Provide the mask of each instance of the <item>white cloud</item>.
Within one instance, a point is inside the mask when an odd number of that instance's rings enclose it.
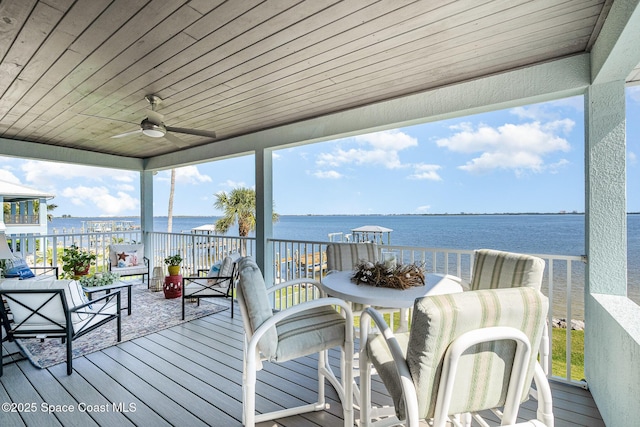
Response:
[[[139,208],[139,201],[135,198],[125,192],[119,191],[114,195],[110,194],[109,189],[103,186],[93,187],[81,186],[75,187],[67,187],[62,190],[61,196],[70,199],[71,203],[77,206],[92,206],[96,208],[100,211],[102,215],[111,216],[117,216],[130,210]]]
[[[416,208],[416,211],[419,213],[423,213],[428,212],[431,208],[431,206],[429,205],[424,205]]]
[[[8,170],[4,169],[0,169],[0,180],[8,182],[17,184],[21,184],[20,180],[13,173]]]
[[[21,168],[25,175],[25,180],[36,187],[46,187],[51,188],[52,182],[67,181],[77,181],[81,179],[85,181],[94,181],[101,182],[106,180],[110,181],[115,180],[123,182],[131,182],[138,176],[137,172],[125,171],[71,164],[51,162],[30,161],[23,162]]]
[[[245,182],[241,181],[240,181],[227,180],[219,184],[219,186],[224,187],[230,188],[232,189],[241,187],[246,188],[253,188],[248,186]]]
[[[121,191],[131,192],[135,191],[136,188],[133,186],[129,184],[119,184],[116,188]]]
[[[441,181],[442,179],[437,171],[441,169],[441,166],[437,165],[429,164],[414,164],[414,173],[408,176],[408,179]]]
[[[176,184],[191,184],[195,185],[201,183],[212,182],[211,177],[207,175],[201,174],[197,166],[193,165],[191,166],[187,166],[175,169],[175,174]],[[158,181],[170,183],[171,170],[166,170],[161,173],[158,177]]]
[[[176,169],[176,182],[183,184],[195,184],[208,182],[212,182],[211,177],[207,175],[201,174],[196,165],[192,166],[188,166],[179,168]]]
[[[627,160],[628,164],[632,165],[636,165],[637,163],[637,155],[633,152],[629,151],[627,154]]]
[[[338,172],[334,170],[329,170],[327,171],[317,171],[313,173],[313,177],[314,176],[321,179],[339,179],[343,177],[343,175]]]
[[[352,138],[359,146],[358,148],[344,149],[339,148],[330,153],[322,153],[317,156],[316,161],[317,165],[323,167],[338,167],[342,165],[349,164],[374,166],[377,165],[390,169],[406,167],[401,161],[398,152],[418,145],[417,139],[397,130],[393,130],[358,136]]]
[[[519,172],[526,170],[541,172],[544,168],[544,156],[557,151],[567,152],[571,149],[567,140],[558,135],[558,133],[569,134],[575,123],[569,119],[563,119],[545,123],[535,122],[520,124],[508,124],[495,128],[480,123],[476,129],[466,126],[457,133],[450,137],[437,140],[437,145],[458,153],[482,153],[458,168],[474,173],[481,173],[496,169],[509,169]]]
[[[631,99],[639,103],[640,103],[640,86],[631,86],[626,89],[628,92]]]

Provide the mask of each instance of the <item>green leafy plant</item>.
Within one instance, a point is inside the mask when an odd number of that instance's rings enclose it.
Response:
[[[96,260],[97,256],[83,249],[78,248],[75,244],[69,247],[64,249],[61,259],[63,263],[63,267],[64,277],[69,278],[76,278],[85,273],[92,263]]]
[[[109,272],[105,272],[103,273],[98,273],[92,276],[86,276],[82,277],[79,281],[82,286],[91,287],[103,286],[112,284],[120,278],[120,274]]]
[[[180,254],[174,254],[176,255],[171,255],[164,258],[164,263],[169,266],[179,266],[183,260],[183,259]]]

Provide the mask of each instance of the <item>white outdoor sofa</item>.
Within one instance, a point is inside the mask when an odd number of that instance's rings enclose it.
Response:
[[[23,338],[60,338],[66,343],[67,357],[67,375],[72,374],[72,341],[115,319],[117,323],[117,341],[121,341],[120,292],[114,292],[88,302],[80,284],[74,280],[59,280],[52,279],[34,280],[3,279],[0,285],[0,316],[5,333],[3,335],[3,341],[12,341]],[[2,376],[2,366],[0,362],[0,376]]]

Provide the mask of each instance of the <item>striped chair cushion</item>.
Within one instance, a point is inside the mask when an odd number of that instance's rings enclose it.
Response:
[[[242,258],[239,262],[239,279],[237,291],[240,295],[239,301],[244,304],[245,308],[244,312],[247,314],[251,328],[251,334],[273,315],[273,312],[269,300],[264,279],[260,270],[256,263],[251,258]],[[271,327],[259,341],[258,347],[263,356],[270,360],[276,358],[276,351],[278,343],[278,337],[276,327]]]
[[[275,361],[281,362],[312,354],[331,347],[340,346],[344,343],[346,322],[344,318],[332,307],[322,307],[312,309],[287,318],[277,324],[278,344]]]
[[[485,249],[475,251],[473,272],[470,286],[471,290],[505,288],[525,286],[540,290],[545,266],[545,262],[540,258],[528,255]]]
[[[406,351],[406,361],[417,391],[420,418],[433,418],[444,354],[450,343],[465,332],[485,327],[508,326],[522,330],[529,338],[532,349],[527,384],[531,382],[548,306],[548,299],[536,290],[526,287],[506,289],[475,291],[426,297],[416,300],[414,307],[413,321],[410,333],[397,335],[398,342]],[[481,344],[471,349],[461,358],[450,410],[451,414],[473,411],[503,406],[506,395],[506,388],[516,346],[511,340]],[[401,419],[405,419],[405,408],[397,372],[383,339],[377,336],[369,340],[366,351],[393,399],[397,416]],[[524,390],[522,399],[526,399],[528,390]]]
[[[338,271],[353,270],[358,263],[362,260],[374,262],[378,261],[378,252],[375,244],[369,243],[333,243],[327,245],[327,268],[329,271],[334,270]]]

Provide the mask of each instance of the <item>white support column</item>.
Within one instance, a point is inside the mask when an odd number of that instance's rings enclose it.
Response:
[[[590,86],[585,97],[586,144],[585,149],[585,208],[586,212],[585,223],[586,252],[588,260],[586,281],[587,293],[599,293],[625,296],[627,287],[626,179],[625,106],[624,81],[617,81],[604,84]]]
[[[151,244],[149,234],[154,231],[153,210],[153,172],[149,171],[140,171],[140,215],[142,238],[145,250],[145,256],[150,260],[150,271],[154,270],[153,259],[151,255]]]
[[[39,215],[39,224],[42,234],[48,233],[47,229],[48,231],[47,203],[46,199],[42,198],[39,201],[39,212],[34,213]]]
[[[265,276],[265,281],[268,285],[274,282],[274,273],[273,268],[271,248],[267,241],[273,234],[273,224],[272,220],[273,212],[273,193],[272,182],[273,178],[272,169],[272,149],[260,149],[255,152],[256,206],[256,240],[255,255],[256,261]]]

